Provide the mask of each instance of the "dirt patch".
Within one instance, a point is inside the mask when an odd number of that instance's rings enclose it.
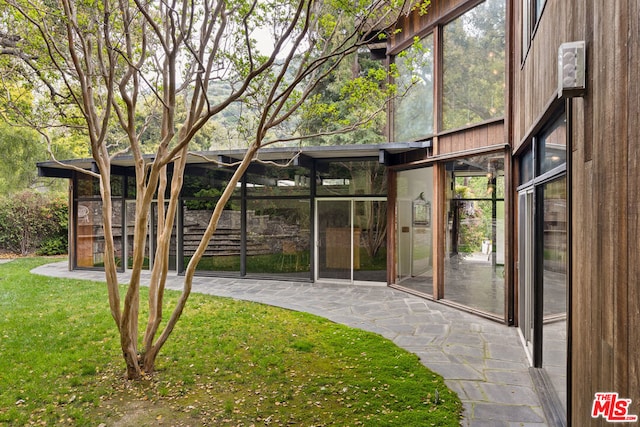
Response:
[[[115,403],[106,403],[102,405],[102,409],[111,408],[108,422],[100,424],[97,427],[108,427],[153,426],[172,426],[181,427],[192,426],[194,427],[207,425],[202,420],[192,416],[189,412],[179,412],[170,406],[166,402],[138,401],[133,401],[123,402],[122,401]]]

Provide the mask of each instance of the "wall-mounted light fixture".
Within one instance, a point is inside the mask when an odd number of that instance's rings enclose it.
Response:
[[[565,98],[583,96],[586,91],[586,48],[584,40],[583,41],[569,42],[561,44],[558,51],[558,98],[567,97]]]

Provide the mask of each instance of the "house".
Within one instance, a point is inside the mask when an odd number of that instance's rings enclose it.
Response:
[[[409,94],[389,107],[389,143],[376,145],[302,148],[294,165],[276,168],[257,163],[248,171],[229,204],[199,268],[201,274],[322,281],[383,284],[447,304],[518,328],[551,424],[599,425],[640,414],[640,363],[635,351],[640,347],[640,172],[640,125],[640,9],[636,1],[556,0],[432,0],[426,15],[414,9],[394,25],[399,29],[376,54],[397,67],[399,87],[418,77]],[[205,220],[230,171],[191,158],[176,224],[172,267],[181,273]],[[99,268],[101,261],[100,203],[93,183],[86,177],[58,169],[54,163],[40,163],[42,175],[71,178],[73,210],[70,268]],[[123,157],[114,162],[120,267],[126,268],[132,229],[131,159]],[[262,151],[262,159],[283,162],[294,156],[290,150],[274,148]],[[203,153],[235,160],[241,152]],[[152,264],[154,243],[152,235],[147,256]],[[78,166],[91,168],[91,162],[75,161]]]

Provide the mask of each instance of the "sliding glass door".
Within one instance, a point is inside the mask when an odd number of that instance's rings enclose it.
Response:
[[[318,199],[316,206],[316,280],[334,280],[354,282],[362,281],[367,282],[386,282],[386,201],[382,199]]]

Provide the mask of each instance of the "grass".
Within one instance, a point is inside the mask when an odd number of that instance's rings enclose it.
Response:
[[[69,279],[57,279],[31,275],[29,270],[48,261],[41,259],[20,259],[0,266],[0,425],[187,425],[191,426],[206,425],[387,426],[459,426],[461,404],[457,396],[444,385],[442,378],[421,365],[417,357],[378,335],[342,326],[315,316],[253,303],[193,294],[182,319],[159,357],[156,373],[136,382],[125,381],[117,334],[108,310],[105,284]],[[166,296],[172,301],[178,294],[171,292]]]

